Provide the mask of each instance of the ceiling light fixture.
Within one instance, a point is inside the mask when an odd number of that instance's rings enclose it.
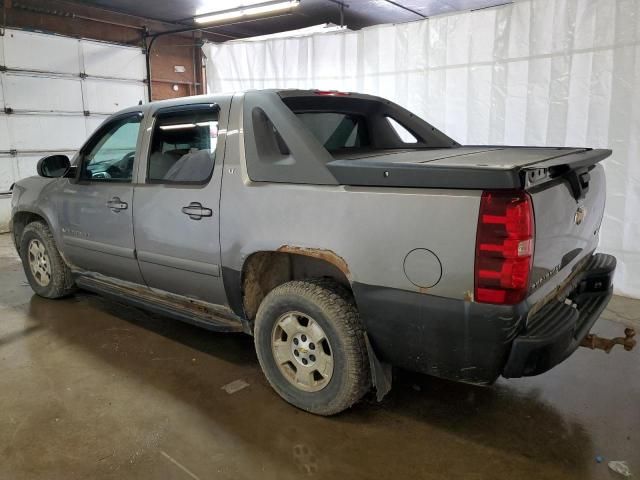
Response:
[[[268,0],[206,0],[196,11],[194,15],[196,17],[206,14],[212,14],[218,12],[251,7],[256,4],[261,4]]]
[[[210,14],[204,14],[195,16],[193,20],[198,24],[220,22],[245,17],[277,12],[297,7],[301,1],[297,0],[288,0],[284,1],[281,0],[273,2],[269,2],[222,11]]]
[[[195,128],[197,124],[190,123],[186,123],[188,124],[180,124],[164,125],[160,126],[161,131],[162,130],[175,130],[182,129]]]

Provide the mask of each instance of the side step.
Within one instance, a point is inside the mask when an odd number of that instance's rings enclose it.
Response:
[[[147,287],[120,281],[116,284],[107,277],[80,275],[75,279],[78,287],[136,307],[183,321],[216,332],[244,332],[242,320],[233,313],[230,309],[168,293],[155,291]]]

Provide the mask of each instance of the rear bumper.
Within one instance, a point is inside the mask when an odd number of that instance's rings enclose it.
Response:
[[[607,305],[612,295],[612,280],[616,265],[616,258],[610,255],[596,254],[591,257],[584,269],[565,288],[562,297],[566,296],[568,301],[562,302],[554,299],[537,312],[528,318],[525,329],[513,342],[510,353],[502,374],[505,378],[511,378],[535,375],[545,372],[565,359],[575,351]]]
[[[616,263],[615,257],[597,254],[589,258],[585,266],[553,299],[531,316],[532,307],[526,301],[514,306],[484,304],[356,283],[353,290],[371,345],[380,359],[395,366],[454,380],[482,384],[492,383],[501,375],[511,378],[539,374],[551,368],[569,356],[579,345],[606,306],[612,294],[611,282]],[[554,298],[569,298],[573,305],[558,301]]]

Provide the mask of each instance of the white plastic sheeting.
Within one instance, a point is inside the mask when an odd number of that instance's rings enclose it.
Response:
[[[640,299],[640,0],[524,0],[500,7],[433,18],[406,24],[378,26],[359,31],[256,42],[234,42],[206,45],[209,89],[213,92],[261,88],[319,88],[373,93],[393,100],[421,116],[463,144],[499,144],[553,146],[587,146],[613,149],[614,155],[604,162],[608,183],[607,205],[601,235],[600,250],[617,256],[616,292]]]
[[[38,159],[51,151],[72,154],[109,114],[146,99],[145,76],[145,58],[141,49],[92,41],[18,30],[6,29],[4,36],[0,36],[0,65],[7,68],[0,72],[0,232],[5,230],[8,222],[8,197],[5,193],[16,180],[36,173],[35,167]],[[11,111],[5,114],[5,108]]]

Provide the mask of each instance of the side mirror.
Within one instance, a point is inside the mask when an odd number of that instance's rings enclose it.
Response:
[[[69,156],[59,154],[44,157],[39,160],[37,164],[37,174],[43,177],[52,178],[61,177],[71,168]]]

